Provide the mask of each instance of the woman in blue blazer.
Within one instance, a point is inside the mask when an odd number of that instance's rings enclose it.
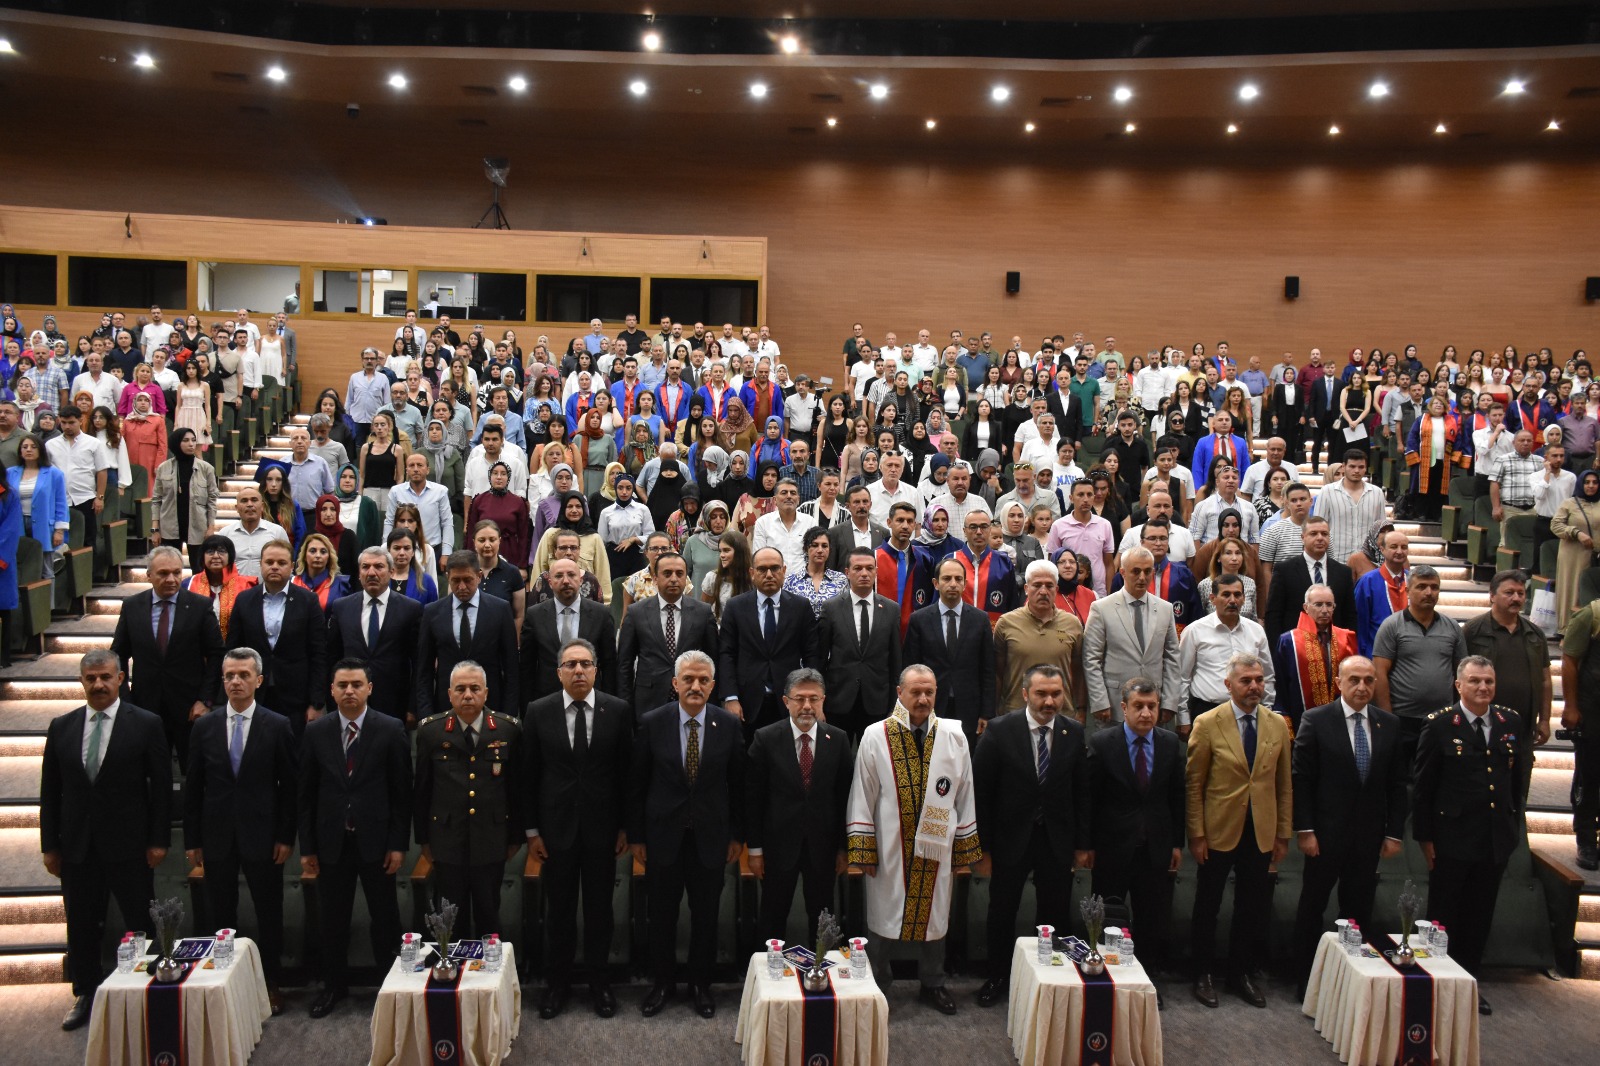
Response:
[[[63,470],[52,464],[39,436],[26,433],[19,445],[20,464],[6,470],[7,486],[16,497],[19,529],[17,536],[27,535],[39,542],[44,550],[43,575],[10,574],[13,591],[17,581],[28,582],[42,578],[54,581],[54,553],[65,549],[70,525],[70,513]],[[33,482],[27,521],[21,521],[24,480]],[[10,561],[15,559],[15,543],[13,539],[10,554],[3,557]]]

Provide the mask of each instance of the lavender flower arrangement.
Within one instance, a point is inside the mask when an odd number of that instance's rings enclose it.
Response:
[[[442,897],[438,902],[438,909],[425,917],[426,924],[436,940],[441,958],[448,959],[450,949],[454,923],[457,917],[459,908]]]
[[[183,918],[183,903],[181,898],[176,896],[163,900],[152,900],[149,909],[155,930],[156,943],[158,947],[158,960],[155,968],[156,978],[165,981],[175,980],[182,975],[182,969],[173,959]]]
[[[1415,956],[1409,940],[1416,919],[1422,908],[1422,901],[1416,892],[1414,883],[1408,878],[1397,901],[1401,924],[1401,946],[1395,954],[1396,965],[1413,965]]]

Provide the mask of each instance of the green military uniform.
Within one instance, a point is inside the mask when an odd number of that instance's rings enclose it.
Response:
[[[1416,752],[1412,831],[1417,842],[1433,844],[1436,859],[1429,877],[1428,918],[1444,923],[1450,938],[1450,952],[1470,973],[1478,971],[1506,864],[1520,837],[1522,809],[1518,785],[1524,755],[1519,741],[1524,728],[1516,711],[1492,703],[1484,715],[1481,735],[1472,715],[1458,703],[1429,715],[1423,725]]]
[[[1575,770],[1571,796],[1574,815],[1573,824],[1578,850],[1578,866],[1591,870],[1600,868],[1600,856],[1597,852],[1597,828],[1600,824],[1600,638],[1600,617],[1593,602],[1570,615],[1562,644],[1564,674],[1570,672],[1576,681],[1569,686],[1564,686],[1563,699],[1583,716],[1572,735],[1575,761]]]
[[[521,727],[515,719],[485,709],[470,728],[452,711],[425,718],[416,729],[415,832],[418,843],[428,848],[433,862],[433,897],[448,899],[460,907],[456,931],[461,936],[499,932],[500,883],[504,874],[507,846],[525,842],[521,777],[523,751]]]

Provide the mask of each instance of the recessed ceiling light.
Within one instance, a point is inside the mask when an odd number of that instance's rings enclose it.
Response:
[[[800,49],[800,43],[798,38],[791,34],[783,36],[780,40],[780,47],[783,53],[791,55],[798,53]]]
[[[15,48],[8,39],[0,38],[0,54],[15,54]]]
[[[266,77],[273,82],[284,82],[287,77],[286,71],[281,67],[277,66],[273,66],[266,71]]]
[[[1446,124],[1443,122],[1439,122],[1434,129],[1434,134],[1445,134],[1448,132]]]
[[[991,90],[991,99],[997,103],[1002,103],[1007,101],[1011,95],[1011,91],[1008,87],[1001,85],[996,85]]]
[[[1512,79],[1507,82],[1504,87],[1504,93],[1508,95],[1518,95],[1524,93],[1526,88],[1525,82],[1519,79]]]
[[[826,123],[829,128],[835,128],[838,124],[838,119],[835,117],[827,117]]]
[[[629,83],[628,89],[634,96],[642,96],[646,94],[648,87],[646,83],[642,80],[635,80]]]
[[[1033,133],[1036,129],[1036,125],[1032,122],[1027,122],[1024,126],[1025,133]]]
[[[1389,93],[1389,87],[1386,83],[1379,81],[1372,84],[1369,88],[1368,93],[1370,98],[1376,99],[1386,97]]]
[[[660,49],[662,42],[661,36],[657,32],[651,31],[645,33],[641,39],[641,43],[644,49],[651,51],[655,51]]]
[[[925,129],[932,130],[936,128],[937,123],[935,119],[930,118],[925,121]]]
[[[1133,122],[1125,123],[1124,132],[1130,134],[1135,132],[1137,127]]]
[[[1226,128],[1226,133],[1231,135],[1238,133],[1238,125],[1231,123]]]
[[[1332,124],[1329,128],[1328,132],[1330,136],[1338,136],[1341,132],[1340,127],[1336,124]]]
[[[526,91],[528,87],[528,82],[523,76],[514,76],[508,80],[508,86],[512,91],[520,93]]]
[[[154,59],[147,53],[140,53],[135,56],[134,62],[135,66],[141,69],[153,69],[156,65]]]
[[[1257,86],[1252,83],[1247,83],[1240,88],[1239,93],[1240,100],[1251,101],[1259,96],[1259,90]]]
[[[889,89],[887,85],[883,83],[875,83],[870,88],[870,94],[873,99],[880,100],[884,99],[888,96]]]
[[[1133,91],[1128,86],[1119,86],[1114,90],[1113,95],[1114,100],[1119,103],[1124,103],[1132,99],[1133,95]]]
[[[408,80],[403,74],[397,73],[390,76],[388,80],[389,86],[397,90],[404,90],[408,85]]]
[[[1561,128],[1558,120],[1552,118],[1545,128],[1548,131],[1557,131]]]
[[[758,99],[766,98],[768,87],[765,83],[759,82],[751,84],[749,91],[752,96]]]

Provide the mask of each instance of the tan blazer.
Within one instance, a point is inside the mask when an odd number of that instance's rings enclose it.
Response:
[[[1291,739],[1283,717],[1262,706],[1257,711],[1257,748],[1253,772],[1248,772],[1242,740],[1230,701],[1204,713],[1194,720],[1188,746],[1187,775],[1187,837],[1204,837],[1211,851],[1227,851],[1239,846],[1247,811],[1253,813],[1257,848],[1269,853],[1276,838],[1292,838]]]

